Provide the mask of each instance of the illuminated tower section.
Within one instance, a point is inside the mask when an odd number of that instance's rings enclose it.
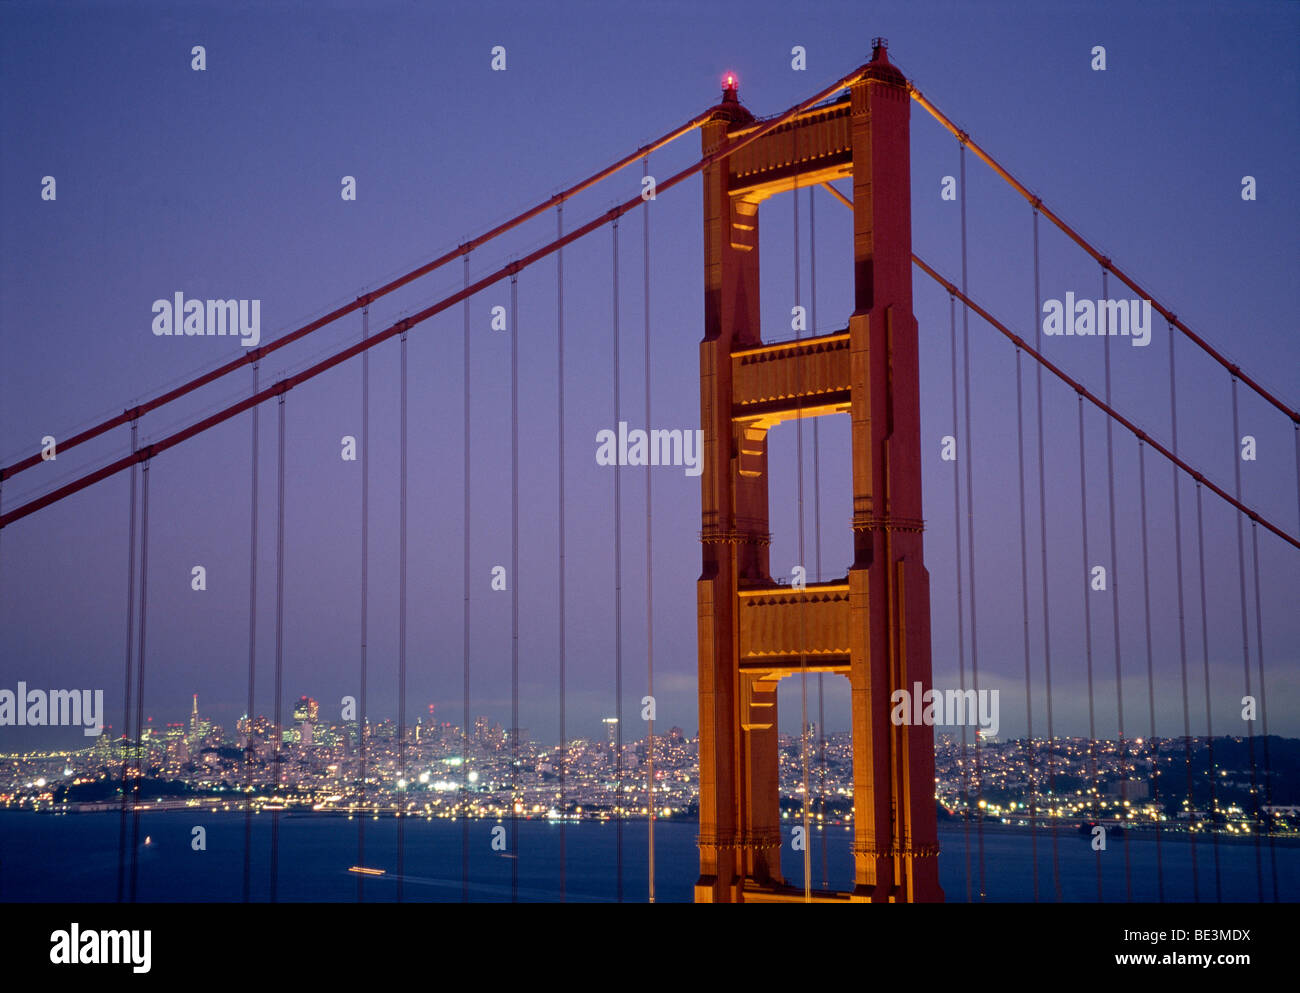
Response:
[[[700,875],[694,891],[697,902],[752,902],[805,898],[803,889],[787,886],[780,869],[777,683],[802,671],[841,674],[850,681],[854,766],[854,888],[848,893],[814,892],[814,900],[935,901],[943,899],[938,883],[932,728],[891,724],[891,691],[931,686],[928,577],[922,555],[917,325],[912,312],[908,87],[878,38],[870,60],[842,98],[807,110],[704,171],[705,334],[700,349],[702,431],[702,570],[698,585],[700,748]],[[759,302],[759,206],[770,196],[851,176],[853,187],[854,310],[844,331],[769,346],[762,343]],[[773,583],[769,567],[767,445],[769,430],[787,420],[840,413],[850,416],[853,502],[851,565],[843,578],[796,588]],[[737,99],[734,78],[728,77],[722,100],[701,130],[706,155],[759,127]]]

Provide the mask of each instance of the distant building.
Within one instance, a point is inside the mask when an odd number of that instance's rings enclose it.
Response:
[[[1117,780],[1106,783],[1104,791],[1106,795],[1118,797],[1123,800],[1133,801],[1147,799],[1150,794],[1150,784],[1144,780]]]
[[[617,749],[619,725],[619,721],[617,717],[608,717],[601,720],[606,729],[609,759],[612,765],[617,762]]]

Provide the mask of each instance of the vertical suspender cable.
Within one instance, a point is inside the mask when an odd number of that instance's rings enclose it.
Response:
[[[1202,487],[1199,480],[1196,485],[1196,503],[1199,583],[1207,736],[1207,756],[1210,800],[1209,823],[1215,875],[1215,903],[1222,903],[1221,874],[1219,851],[1219,834],[1216,824],[1216,819],[1219,813],[1216,782],[1217,770],[1214,755],[1210,686],[1210,671],[1208,655],[1208,621],[1206,607],[1206,591],[1202,499]]]
[[[276,630],[274,690],[274,773],[275,793],[279,792],[281,785],[281,764],[283,741],[282,712],[283,628],[284,604],[285,459],[285,393],[281,391],[278,402],[278,432],[279,436],[277,480],[277,547]],[[280,803],[276,803],[272,811],[272,835],[270,901],[276,903],[278,887],[278,852]]]
[[[119,839],[119,866],[118,903],[121,899],[121,884],[120,882],[122,870],[122,852],[121,837]],[[0,513],[2,513],[3,507],[3,499],[2,495],[3,489],[3,471],[0,471]],[[129,602],[128,607],[128,642],[127,655],[128,661],[130,656],[129,637],[129,631],[131,619],[130,614],[131,607]],[[0,568],[0,581],[2,581],[4,571]],[[134,518],[134,509],[133,505],[131,510],[132,516],[132,521]],[[3,886],[0,886],[0,895],[3,895]],[[0,594],[0,603],[3,603],[3,598]],[[133,549],[128,553],[133,555]],[[129,671],[127,678],[129,681]]]
[[[1027,727],[1025,763],[1028,772],[1030,804],[1029,814],[1033,892],[1035,903],[1039,898],[1039,879],[1037,827],[1035,802],[1037,794],[1033,754],[1033,719],[1031,686],[1028,581],[1024,472],[1024,421],[1021,358],[1021,351],[1018,346],[1015,351],[1016,369],[1017,428],[1019,521],[1021,560],[1023,649],[1025,676],[1025,692]]]
[[[133,664],[134,594],[136,528],[136,506],[137,472],[134,464],[131,469],[129,516],[127,614],[127,631],[124,688],[124,711],[121,744],[121,808],[119,820],[119,853],[117,891],[117,903],[123,902],[125,887],[126,841],[127,836],[126,825],[128,804],[127,775],[127,751],[129,740],[132,693],[131,680]],[[131,421],[131,452],[136,452],[138,436],[138,418]]]
[[[522,804],[518,788],[519,746],[519,498],[518,417],[518,314],[517,273],[512,273],[510,286],[511,344],[511,472],[512,491],[511,512],[511,553],[512,557],[510,577],[511,601],[511,682],[512,704],[511,747],[512,754],[511,769],[511,855],[512,902],[517,902],[519,853],[518,840],[518,813]]]
[[[1178,487],[1178,466],[1174,466],[1174,571],[1178,589],[1178,656],[1183,678],[1183,762],[1187,769],[1188,844],[1192,854],[1192,900],[1197,903],[1201,902],[1200,866],[1196,859],[1196,826],[1193,822],[1196,812],[1196,800],[1192,777],[1192,727],[1191,706],[1187,698],[1187,630],[1183,612],[1183,509]],[[1175,351],[1174,328],[1166,321],[1169,331],[1169,401],[1171,428],[1170,447],[1178,456],[1178,381],[1174,357]]]
[[[2,513],[3,507],[3,471],[0,471],[0,513]],[[119,854],[119,878],[121,873],[121,866],[122,862],[121,855]],[[3,571],[0,567],[0,583],[2,583],[3,577]],[[3,603],[2,587],[0,589],[0,603]],[[0,896],[3,896],[3,885],[0,885]],[[128,616],[128,630],[130,625],[130,619]],[[121,849],[121,845],[119,843],[119,853]],[[128,659],[129,657],[129,647],[128,649]],[[120,894],[118,899],[120,903]]]
[[[1090,602],[1091,583],[1084,583],[1083,590],[1085,649],[1088,695],[1089,733],[1088,756],[1088,776],[1090,780],[1088,807],[1090,816],[1095,820],[1099,817],[1099,782],[1096,758],[1096,739],[1093,670],[1092,634]],[[1084,576],[1089,576],[1090,570],[1088,555],[1088,508],[1086,474],[1083,397],[1081,392],[1078,397],[1078,416],[1080,468],[1081,514],[1081,539]],[[1103,902],[1101,858],[1101,848],[1095,851],[1098,901]]]
[[[954,519],[956,554],[955,567],[957,609],[959,684],[963,691],[965,687],[965,659],[964,602],[962,581],[961,502],[961,474],[954,465]],[[967,903],[972,901],[971,877],[972,873],[970,838],[970,771],[967,762],[967,745],[965,724],[963,724],[960,761],[962,789],[961,798],[966,807],[963,822],[965,849],[965,878]],[[955,296],[950,292],[950,325],[953,428],[958,437],[964,437],[958,426],[960,414],[958,403],[958,351],[955,316]],[[961,457],[968,457],[964,450]]]
[[[1113,447],[1112,433],[1113,419],[1108,417],[1105,422],[1106,434],[1110,561],[1109,582],[1112,605],[1112,624],[1117,698],[1118,746],[1121,765],[1121,800],[1127,799],[1127,785],[1129,781],[1129,765],[1124,720],[1120,634],[1119,630],[1118,565],[1118,551],[1115,504]],[[1132,903],[1131,856],[1128,841],[1129,836],[1127,829],[1123,835],[1126,900]],[[1107,406],[1111,403],[1110,343],[1110,330],[1107,326],[1104,341],[1105,393]],[[1108,300],[1108,272],[1102,269],[1102,300]],[[1103,316],[1098,313],[1099,324]]]
[[[400,336],[400,397],[399,544],[399,634],[398,657],[398,779],[405,781],[407,624],[407,457],[408,453],[407,350],[407,334],[404,330]],[[397,902],[402,902],[403,897],[405,801],[403,792],[403,803],[397,813]]]
[[[821,855],[821,886],[828,889],[827,846],[825,815],[826,742],[824,727],[824,674],[819,672],[817,676],[818,705],[819,786],[818,790],[820,851]],[[815,572],[818,582],[823,581],[822,564],[819,435],[819,418],[813,418],[814,540]],[[808,191],[810,238],[809,252],[810,266],[810,325],[814,336],[820,332],[817,320],[815,190],[811,187]]]
[[[1272,807],[1272,783],[1264,672],[1264,653],[1262,633],[1262,615],[1259,571],[1258,524],[1253,519],[1251,524],[1254,582],[1254,592],[1259,689],[1259,710],[1263,740],[1264,762],[1264,794],[1266,807]],[[1270,810],[1268,822],[1272,892],[1272,902],[1278,902],[1278,879],[1273,824]]]
[[[1190,731],[1190,709],[1188,693],[1181,527],[1181,504],[1178,467],[1173,466],[1175,557],[1179,642],[1184,724],[1184,754],[1187,782],[1187,797],[1189,820],[1189,846],[1191,857],[1193,900],[1199,903],[1199,866],[1197,860],[1195,826],[1193,822],[1195,810],[1194,785],[1192,762],[1192,743]],[[1174,455],[1178,455],[1175,346],[1176,342],[1172,327],[1168,323],[1170,346],[1171,447]]]
[[[368,795],[366,762],[367,698],[368,587],[368,504],[369,482],[368,470],[369,350],[362,353],[361,532],[361,571],[360,666],[359,706],[357,733],[358,739],[358,758],[360,778],[360,801],[358,811],[358,848],[357,865],[365,867],[365,803]],[[364,873],[357,873],[357,901],[364,901]],[[368,319],[369,305],[362,310],[362,341],[368,337]]]
[[[565,481],[564,328],[564,280],[561,248],[557,252],[557,382],[558,492],[557,496],[559,557],[558,561],[559,647],[560,752],[559,761],[560,802],[560,901],[564,902],[566,894],[566,836],[567,812],[566,789],[567,752],[568,747],[566,721],[566,529]],[[563,204],[557,206],[557,239],[563,235]]]
[[[1159,751],[1156,741],[1154,665],[1151,630],[1150,585],[1147,524],[1145,473],[1145,442],[1139,438],[1138,448],[1139,458],[1139,473],[1145,634],[1148,675],[1150,737],[1148,743],[1148,750],[1152,757],[1151,789],[1153,802],[1159,801]],[[1158,900],[1164,902],[1163,861],[1161,840],[1162,830],[1161,819],[1157,816],[1155,828]]]
[[[801,709],[800,748],[802,783],[803,874],[805,902],[811,903],[811,872],[809,780],[806,630],[806,618],[808,599],[806,594],[801,599],[799,610],[799,630]],[[796,425],[798,564],[806,573],[806,560],[804,514],[804,487],[803,406],[802,358],[796,356]],[[801,295],[798,178],[797,171],[794,178],[793,203],[793,257],[795,306],[799,306]],[[797,131],[793,133],[796,169],[798,164]],[[796,324],[796,341],[802,333]],[[778,797],[780,792],[778,766]]]
[[[254,751],[251,738],[255,709],[255,683],[256,641],[259,480],[259,406],[252,407],[251,474],[249,637],[248,689],[245,731],[244,771],[245,777],[243,879],[243,902],[249,902],[251,893],[252,763]],[[253,362],[253,395],[259,391],[260,362]]]
[[[120,902],[120,881],[122,869],[121,842],[121,838],[119,838],[119,873],[118,902]],[[3,471],[0,471],[0,513],[2,513],[3,507]],[[128,645],[127,654],[128,660],[130,655],[129,642],[129,638],[130,616],[128,614]],[[0,583],[2,583],[3,575],[3,571],[0,567]],[[0,589],[0,604],[3,603],[2,589]],[[3,896],[3,885],[0,885],[0,896]],[[132,520],[134,516],[134,509],[132,506]],[[130,604],[127,609],[130,611]]]
[[[614,537],[615,629],[615,677],[616,715],[615,754],[617,785],[615,810],[617,846],[616,885],[617,901],[621,904],[623,896],[623,810],[622,727],[622,603],[621,504],[621,465],[616,464],[614,478]],[[613,376],[613,400],[615,426],[620,422],[619,268],[618,245],[619,218],[615,217],[612,224]]]
[[[647,693],[654,702],[653,664],[654,660],[653,635],[654,631],[653,584],[652,474],[648,470],[645,474],[646,482],[646,579],[647,601]],[[644,277],[643,284],[644,318],[645,431],[651,431],[651,386],[649,201],[645,201],[642,208]],[[648,902],[655,903],[655,832],[656,810],[654,761],[655,745],[653,711],[647,725],[647,753],[648,763],[647,786],[648,830]],[[643,160],[643,177],[649,177],[648,157]]]
[[[966,440],[965,466],[967,527],[968,575],[970,594],[971,661],[973,687],[977,696],[979,692],[975,564],[973,482],[973,432],[971,408],[969,330],[968,322],[969,308],[963,300],[964,417]],[[968,295],[967,274],[966,177],[966,148],[964,140],[960,146],[960,158],[961,276],[963,297]],[[985,872],[983,838],[983,813],[980,807],[977,822],[979,889],[981,901],[985,899]],[[979,730],[975,735],[975,768],[977,796],[982,804],[982,763]]]
[[[1047,518],[1045,491],[1045,456],[1042,390],[1042,364],[1036,362],[1036,410],[1041,569],[1043,593],[1044,660],[1047,715],[1047,761],[1050,801],[1054,806],[1058,801],[1055,793],[1054,734],[1054,713],[1051,666],[1051,634],[1048,587]],[[1042,326],[1040,318],[1040,300],[1039,208],[1035,202],[1033,213],[1035,350],[1042,354]],[[1058,821],[1048,810],[1052,839],[1053,882],[1055,899],[1058,904],[1062,899],[1059,857]]]
[[[462,902],[469,902],[469,856],[468,785],[469,763],[471,621],[471,434],[470,430],[471,392],[470,300],[466,297],[463,310],[463,593],[463,694],[462,763],[460,815],[462,832]],[[463,264],[464,286],[470,285],[470,258],[467,252]]]
[[[1243,516],[1238,510],[1236,520],[1244,685],[1244,691],[1247,698],[1252,696],[1251,685],[1248,612],[1245,567]],[[1261,840],[1259,829],[1259,795],[1257,762],[1252,721],[1247,724],[1248,752],[1251,770],[1251,793],[1250,816],[1255,826],[1252,830],[1255,856],[1258,901],[1262,903],[1264,898]],[[1231,376],[1231,392],[1233,413],[1232,440],[1235,486],[1235,497],[1240,501],[1242,494],[1240,453],[1235,450],[1240,438],[1237,376]]]
[[[143,772],[144,750],[143,727],[143,697],[146,651],[146,622],[147,600],[149,478],[150,460],[146,459],[142,465],[141,524],[141,573],[138,650],[135,699],[136,767],[134,794],[130,891],[130,902],[136,902],[138,878],[140,807],[139,791]]]

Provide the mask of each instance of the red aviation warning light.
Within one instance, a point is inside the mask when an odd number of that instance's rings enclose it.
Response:
[[[729,72],[724,75],[722,82],[723,90],[735,92],[738,88],[738,80],[734,73]]]

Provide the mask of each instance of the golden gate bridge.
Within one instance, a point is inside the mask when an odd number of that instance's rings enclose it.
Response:
[[[931,901],[945,898],[937,882],[932,728],[890,721],[892,691],[930,682],[929,595],[922,550],[917,330],[911,304],[913,267],[935,283],[949,298],[953,417],[965,397],[953,483],[960,630],[968,605],[971,685],[979,685],[969,319],[972,314],[1014,347],[1026,713],[1032,740],[1025,419],[1038,423],[1039,555],[1045,584],[1048,568],[1043,373],[1076,395],[1083,505],[1087,505],[1085,410],[1104,416],[1109,548],[1117,549],[1114,434],[1137,442],[1147,675],[1153,668],[1146,462],[1171,469],[1188,802],[1195,807],[1189,701],[1197,653],[1202,656],[1212,805],[1215,786],[1206,615],[1204,503],[1207,496],[1234,513],[1242,647],[1241,692],[1260,701],[1261,748],[1247,723],[1254,813],[1268,805],[1266,643],[1259,578],[1260,540],[1300,549],[1299,533],[1243,500],[1240,458],[1232,480],[1215,479],[1180,455],[1174,342],[1183,341],[1213,361],[1229,379],[1233,439],[1241,438],[1238,393],[1247,389],[1293,424],[1300,494],[1300,414],[1241,368],[1064,220],[905,77],[877,38],[871,60],[778,115],[757,120],[740,104],[735,76],[725,78],[722,102],[517,216],[318,318],[56,443],[60,454],[123,428],[130,431],[131,453],[0,511],[0,530],[20,525],[37,512],[125,472],[130,479],[123,739],[140,738],[148,667],[150,472],[154,459],[245,413],[251,417],[253,508],[258,507],[261,408],[274,401],[277,435],[274,728],[283,727],[285,469],[287,396],[333,368],[361,359],[363,382],[359,743],[362,783],[366,783],[368,482],[370,352],[396,338],[400,352],[398,763],[403,772],[406,739],[408,334],[460,304],[464,312],[464,725],[470,729],[471,300],[498,283],[510,286],[512,749],[519,750],[519,331],[518,279],[556,257],[558,473],[557,511],[561,738],[565,738],[566,530],[572,498],[564,486],[564,248],[600,230],[611,231],[615,424],[626,412],[620,398],[619,227],[625,217],[640,213],[645,287],[645,424],[650,427],[651,203],[699,174],[704,185],[705,321],[700,353],[703,453],[700,604],[700,872],[696,900]],[[1160,315],[1170,336],[1170,437],[1157,438],[1112,398],[1109,340],[1104,348],[1105,386],[1099,395],[1042,354],[1039,219],[1057,227],[1101,268],[1103,302],[1114,278]],[[781,876],[776,763],[776,683],[793,674],[803,676],[802,727],[808,729],[806,675],[845,674],[853,689],[855,885],[848,893],[815,888],[807,846],[800,887]],[[803,419],[848,412],[853,423],[854,561],[842,579],[782,587],[770,571],[766,434],[785,419],[799,427],[799,560],[803,563]],[[805,300],[799,284],[799,191],[807,191],[810,225],[815,196],[828,196],[854,213],[854,311],[844,331],[795,337],[794,342],[765,341],[758,313],[758,215],[761,202],[787,192],[795,194],[795,301]],[[1030,337],[981,302],[967,281],[966,160],[969,151],[1026,201],[1032,219],[1034,330]],[[960,153],[961,271],[946,274],[911,250],[909,116],[913,102],[953,135]],[[650,156],[698,130],[703,147],[699,160],[574,228],[563,227],[564,203],[640,161],[648,179]],[[267,385],[260,378],[264,359],[359,311],[361,339]],[[464,287],[376,331],[368,327],[372,303],[461,259]],[[135,749],[135,769],[122,764],[118,900],[137,896],[142,749]],[[554,211],[555,238],[472,282],[469,256],[501,235]],[[165,421],[170,404],[227,377],[252,372],[248,396],[180,427]],[[614,470],[616,675],[621,753],[623,662],[621,470]],[[1120,748],[1140,732],[1156,735],[1153,680],[1146,722],[1125,711],[1118,609],[1111,630]],[[648,722],[649,763],[645,782],[628,782],[619,768],[619,795],[647,792],[650,901],[654,901],[654,719]],[[248,713],[255,712],[258,519],[251,522]],[[1258,898],[1278,899],[1272,843],[1254,833]],[[1202,650],[1197,652],[1184,615],[1184,571],[1198,574]],[[1047,738],[1054,740],[1050,611],[1043,597]],[[49,463],[43,447],[0,469],[0,487]],[[1093,627],[1083,592],[1091,733],[1095,735]],[[804,836],[810,827],[810,742],[801,735]],[[653,601],[648,604],[645,686],[654,694]],[[276,898],[280,813],[272,811],[271,900]],[[1195,515],[1195,571],[1184,560],[1184,515]],[[141,446],[138,432],[145,417],[160,418],[167,433]],[[1027,415],[1021,357],[1035,368],[1033,415]],[[976,821],[979,894],[984,890],[983,827]],[[974,792],[982,790],[980,738],[973,742]],[[249,898],[250,837],[246,820],[243,893]],[[358,818],[358,866],[366,865],[365,818]],[[404,846],[400,818],[396,876],[400,901]],[[1194,484],[1194,509],[1183,508],[1180,480]],[[1039,831],[1058,832],[1031,809],[1035,847]],[[646,544],[652,546],[650,485],[647,476]],[[973,898],[968,820],[967,899]],[[1090,547],[1085,513],[1081,537],[1084,562]],[[557,798],[566,792],[562,747]],[[963,687],[967,639],[959,635]],[[512,853],[517,853],[517,819],[512,815]],[[851,178],[852,197],[833,184]],[[808,239],[815,273],[815,224]],[[1043,778],[1054,775],[1049,747]],[[277,747],[273,782],[282,782]]]

